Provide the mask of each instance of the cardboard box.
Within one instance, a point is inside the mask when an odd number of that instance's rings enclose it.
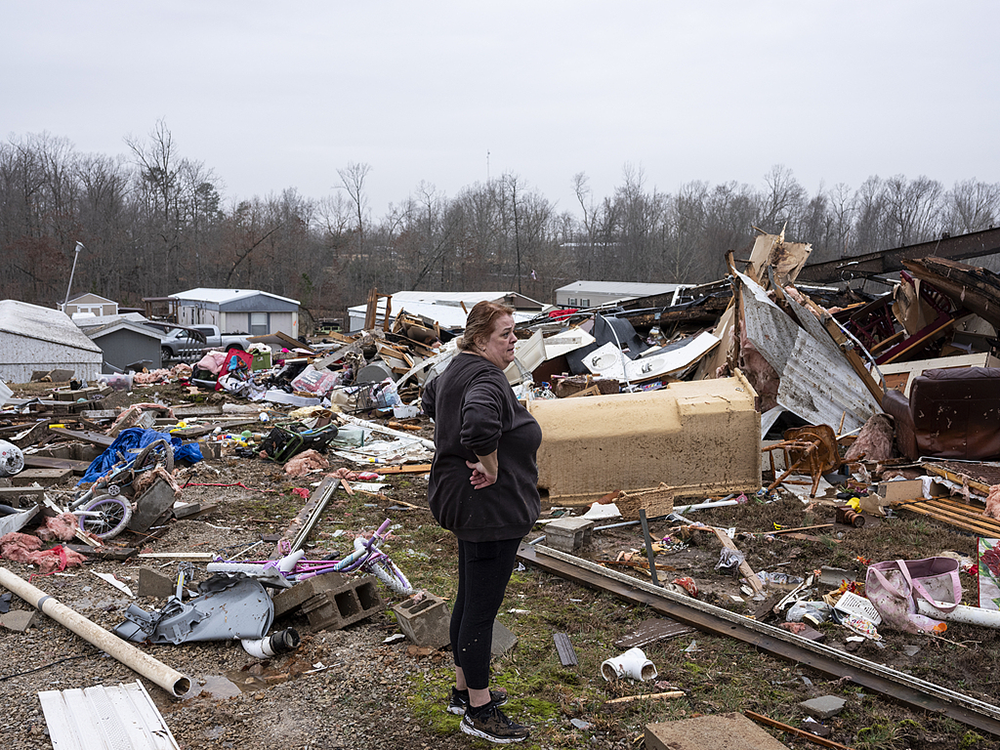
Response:
[[[890,503],[909,500],[922,499],[923,497],[922,480],[917,479],[911,480],[900,480],[881,482],[879,485],[878,493],[886,502]]]

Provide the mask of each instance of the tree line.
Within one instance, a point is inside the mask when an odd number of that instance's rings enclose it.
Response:
[[[747,250],[758,228],[813,245],[813,263],[990,228],[1000,212],[1000,184],[967,179],[948,188],[930,177],[871,177],[855,190],[842,183],[810,194],[786,167],[774,166],[759,185],[693,181],[670,193],[650,188],[642,168],[627,164],[611,195],[595,196],[584,172],[571,177],[578,205],[563,211],[516,174],[507,173],[484,184],[474,183],[450,197],[423,181],[381,217],[372,216],[367,190],[373,167],[353,162],[338,170],[339,189],[327,198],[307,198],[291,188],[266,196],[223,201],[221,179],[204,163],[182,156],[162,120],[144,139],[126,138],[127,154],[112,156],[79,153],[67,139],[45,133],[11,137],[0,145],[0,296],[52,307],[65,298],[76,241],[85,244],[73,280],[73,296],[87,291],[139,308],[142,298],[163,296],[194,287],[253,288],[296,299],[315,318],[342,317],[346,307],[363,302],[371,286],[387,293],[408,289],[452,291],[513,290],[542,301],[552,301],[555,288],[579,279],[695,283],[724,277],[726,252]]]

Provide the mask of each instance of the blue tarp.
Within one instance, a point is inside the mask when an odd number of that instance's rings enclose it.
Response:
[[[155,440],[166,439],[173,447],[175,461],[186,460],[191,463],[196,463],[204,459],[197,443],[182,444],[180,439],[169,434],[141,428],[130,428],[122,431],[108,448],[90,464],[85,474],[77,484],[81,484],[93,482],[106,473],[118,462],[118,453],[128,457],[131,451],[133,455]]]

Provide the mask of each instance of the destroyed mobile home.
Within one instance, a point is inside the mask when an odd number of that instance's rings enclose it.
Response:
[[[855,291],[799,284],[810,246],[763,234],[724,281],[586,310],[565,308],[519,312],[517,357],[507,377],[543,429],[538,465],[545,511],[518,554],[525,569],[494,628],[494,652],[514,704],[537,726],[529,747],[625,747],[640,733],[647,747],[686,747],[693,735],[714,746],[738,735],[758,747],[797,747],[822,735],[830,747],[990,747],[1000,735],[1000,702],[986,668],[978,679],[970,666],[998,658],[1000,617],[1000,435],[1000,369],[994,357],[1000,277],[952,259],[928,256],[903,260],[891,295],[863,299]],[[461,331],[372,291],[362,331],[305,343],[280,334],[251,338],[251,350],[209,353],[195,364],[61,385],[74,375],[49,372],[48,381],[0,387],[0,588],[0,629],[6,654],[0,690],[39,718],[5,722],[15,747],[76,747],[74,732],[144,731],[133,747],[212,747],[223,736],[244,746],[342,747],[367,730],[350,708],[355,690],[367,691],[363,711],[418,718],[373,746],[460,746],[442,706],[426,707],[447,691],[450,572],[430,565],[448,554],[420,497],[433,452],[433,425],[418,411],[420,389],[447,367]],[[737,659],[756,664],[769,688],[728,697],[721,685],[740,679]],[[289,707],[290,696],[321,689],[328,698],[319,714]],[[581,602],[586,595],[593,611],[535,617],[556,599]],[[880,741],[873,718],[892,705],[905,713]],[[961,683],[920,664],[923,657],[968,671]],[[792,704],[768,696],[792,681]],[[720,666],[728,642],[747,649]],[[78,678],[95,653],[112,656]],[[877,538],[901,539],[899,550],[880,547]],[[615,619],[623,601],[636,620]]]

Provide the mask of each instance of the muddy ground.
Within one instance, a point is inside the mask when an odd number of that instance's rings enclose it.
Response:
[[[659,673],[654,683],[606,683],[600,676],[601,661],[622,651],[615,643],[653,615],[646,609],[528,567],[515,573],[499,620],[519,638],[516,648],[495,660],[496,682],[511,691],[509,714],[534,727],[527,748],[634,748],[647,723],[721,712],[750,710],[799,727],[804,717],[797,702],[828,693],[847,699],[846,710],[828,722],[833,740],[856,748],[997,748],[998,739],[798,664],[781,660],[719,634],[694,632],[643,647]],[[387,609],[341,631],[316,630],[299,614],[277,620],[274,627],[296,627],[303,639],[296,653],[262,661],[248,655],[238,644],[214,642],[140,648],[190,677],[195,688],[178,700],[147,680],[141,679],[181,748],[297,749],[486,747],[458,732],[458,718],[443,711],[450,679],[448,650],[429,652],[390,637],[400,632],[390,608],[402,599],[379,585]],[[735,542],[754,569],[803,577],[825,565],[847,569],[863,580],[866,560],[925,557],[947,551],[974,557],[976,538],[924,517],[908,516],[871,522],[860,528],[837,526],[808,531],[800,538],[772,534],[776,525],[787,528],[832,523],[833,509],[782,494],[775,499],[696,513],[696,521],[737,530]],[[273,463],[227,453],[179,472],[185,500],[215,504],[210,515],[170,522],[160,538],[148,541],[127,531],[114,543],[154,552],[208,551],[226,556],[266,535],[280,534],[305,502],[293,489],[312,490],[322,474],[291,480]],[[27,632],[0,631],[0,731],[8,748],[51,748],[37,693],[41,691],[135,682],[137,675],[39,612]],[[453,537],[437,528],[426,507],[426,481],[420,474],[389,477],[381,496],[339,493],[310,539],[309,557],[345,550],[345,540],[391,517],[395,529],[385,548],[417,587],[447,599],[454,595]],[[1000,653],[996,630],[955,625],[941,639],[885,631],[883,645],[848,643],[845,629],[827,622],[819,627],[829,645],[994,704],[998,697],[993,677]],[[135,589],[142,566],[172,577],[176,564],[133,560],[126,562],[94,561],[60,575],[32,578],[32,583],[103,627],[116,627],[130,602],[152,611],[162,600],[127,597],[90,572],[110,572]],[[737,579],[716,570],[721,547],[714,535],[687,532],[667,521],[654,521],[649,531],[665,545],[656,562],[671,568],[662,574],[695,579],[701,599],[747,615],[755,607]],[[641,533],[636,525],[598,531],[583,557],[612,562],[623,554],[643,558]],[[609,704],[610,699],[662,692],[672,687],[686,691],[684,698]],[[552,637],[566,632],[580,664],[562,667]],[[188,395],[179,388],[157,387],[157,397],[176,404]],[[5,568],[27,579],[37,571],[6,559]],[[792,748],[810,745],[772,728],[770,732]],[[69,497],[71,484],[53,488],[52,497]],[[963,573],[962,582],[974,602],[974,581]],[[564,512],[546,505],[543,519]],[[139,392],[133,400],[149,400],[150,392]],[[28,608],[15,596],[11,608]],[[201,568],[194,583],[209,577]],[[545,532],[539,525],[529,539]]]

